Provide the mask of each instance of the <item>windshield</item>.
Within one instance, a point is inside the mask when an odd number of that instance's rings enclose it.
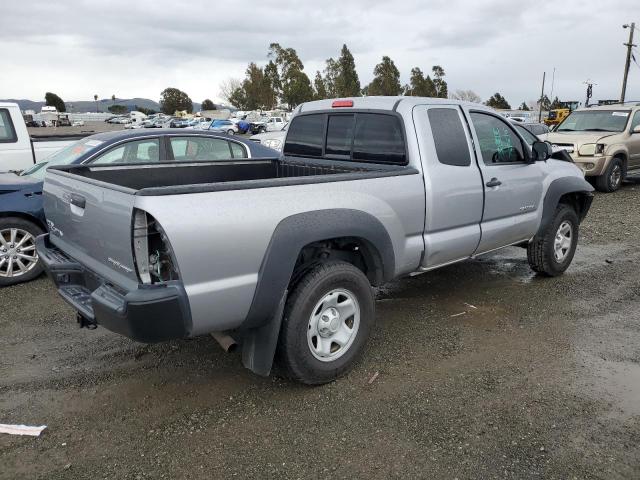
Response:
[[[592,131],[615,132],[619,132],[623,131],[631,111],[617,110],[618,111],[607,110],[593,110],[591,111],[580,111],[572,112],[559,126],[555,131]]]
[[[65,165],[73,163],[82,155],[91,150],[101,145],[104,141],[88,138],[73,143],[52,155],[47,158],[46,161],[41,162],[22,172],[21,176],[28,176],[36,180],[43,180],[46,170],[45,166],[54,165]]]

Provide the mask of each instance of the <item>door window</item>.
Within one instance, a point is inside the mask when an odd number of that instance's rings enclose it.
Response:
[[[633,131],[633,129],[639,125],[640,125],[640,110],[635,113],[633,118],[631,124],[630,130]]]
[[[503,164],[526,163],[523,147],[520,139],[507,123],[490,114],[475,112],[471,112],[471,118],[479,142],[479,146],[484,163],[489,166]]]
[[[440,163],[447,165],[458,166],[468,166],[472,163],[467,138],[458,111],[451,108],[432,108],[428,110],[428,114],[438,159]]]
[[[17,142],[17,137],[8,109],[0,109],[0,143],[13,143]]]
[[[90,163],[95,164],[130,163],[141,163],[156,162],[160,161],[159,148],[159,139],[155,138],[128,142],[112,149],[101,155]]]
[[[170,137],[170,142],[175,161],[184,161],[188,162],[195,161],[204,161],[227,160],[234,158],[247,158],[246,152],[231,148],[230,142],[222,138],[190,136],[188,137]]]

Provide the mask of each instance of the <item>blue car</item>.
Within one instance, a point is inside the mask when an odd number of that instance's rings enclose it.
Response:
[[[43,209],[42,190],[47,165],[79,164],[142,163],[170,161],[183,161],[187,162],[279,157],[279,152],[252,141],[213,132],[196,130],[133,130],[102,133],[83,138],[19,174],[11,173],[0,174],[0,287],[31,280],[43,272],[35,248],[35,237],[45,232],[47,228]]]

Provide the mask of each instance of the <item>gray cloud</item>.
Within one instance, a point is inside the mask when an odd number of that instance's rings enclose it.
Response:
[[[615,98],[619,93],[627,31],[621,29],[622,22],[640,21],[640,3],[635,0],[611,0],[604,9],[601,1],[581,0],[518,2],[511,0],[407,0],[399,5],[380,0],[325,1],[314,4],[299,0],[222,4],[213,1],[193,0],[185,4],[163,0],[53,2],[44,0],[5,4],[0,17],[0,55],[4,66],[0,79],[0,98],[19,97],[41,98],[47,90],[55,91],[68,100],[90,99],[94,94],[156,97],[168,84],[185,90],[197,101],[217,95],[219,83],[230,76],[242,77],[248,62],[265,63],[269,43],[274,42],[297,49],[310,76],[323,67],[325,58],[338,55],[342,43],[348,44],[355,57],[361,81],[368,82],[381,55],[388,55],[395,61],[406,83],[411,68],[418,65],[427,72],[434,63],[444,66],[451,89],[472,89],[485,99],[498,90],[514,105],[538,96],[541,73],[556,68],[555,92],[562,98],[582,99],[582,81],[589,77],[597,82],[593,98]],[[640,98],[640,68],[632,64],[628,97]]]

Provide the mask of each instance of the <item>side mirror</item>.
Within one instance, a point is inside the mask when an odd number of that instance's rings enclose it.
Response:
[[[545,161],[551,157],[553,153],[553,148],[551,144],[552,143],[540,141],[537,141],[532,144],[532,149],[533,161]]]
[[[632,134],[639,133],[640,133],[640,125],[638,125],[634,127],[632,131]]]

